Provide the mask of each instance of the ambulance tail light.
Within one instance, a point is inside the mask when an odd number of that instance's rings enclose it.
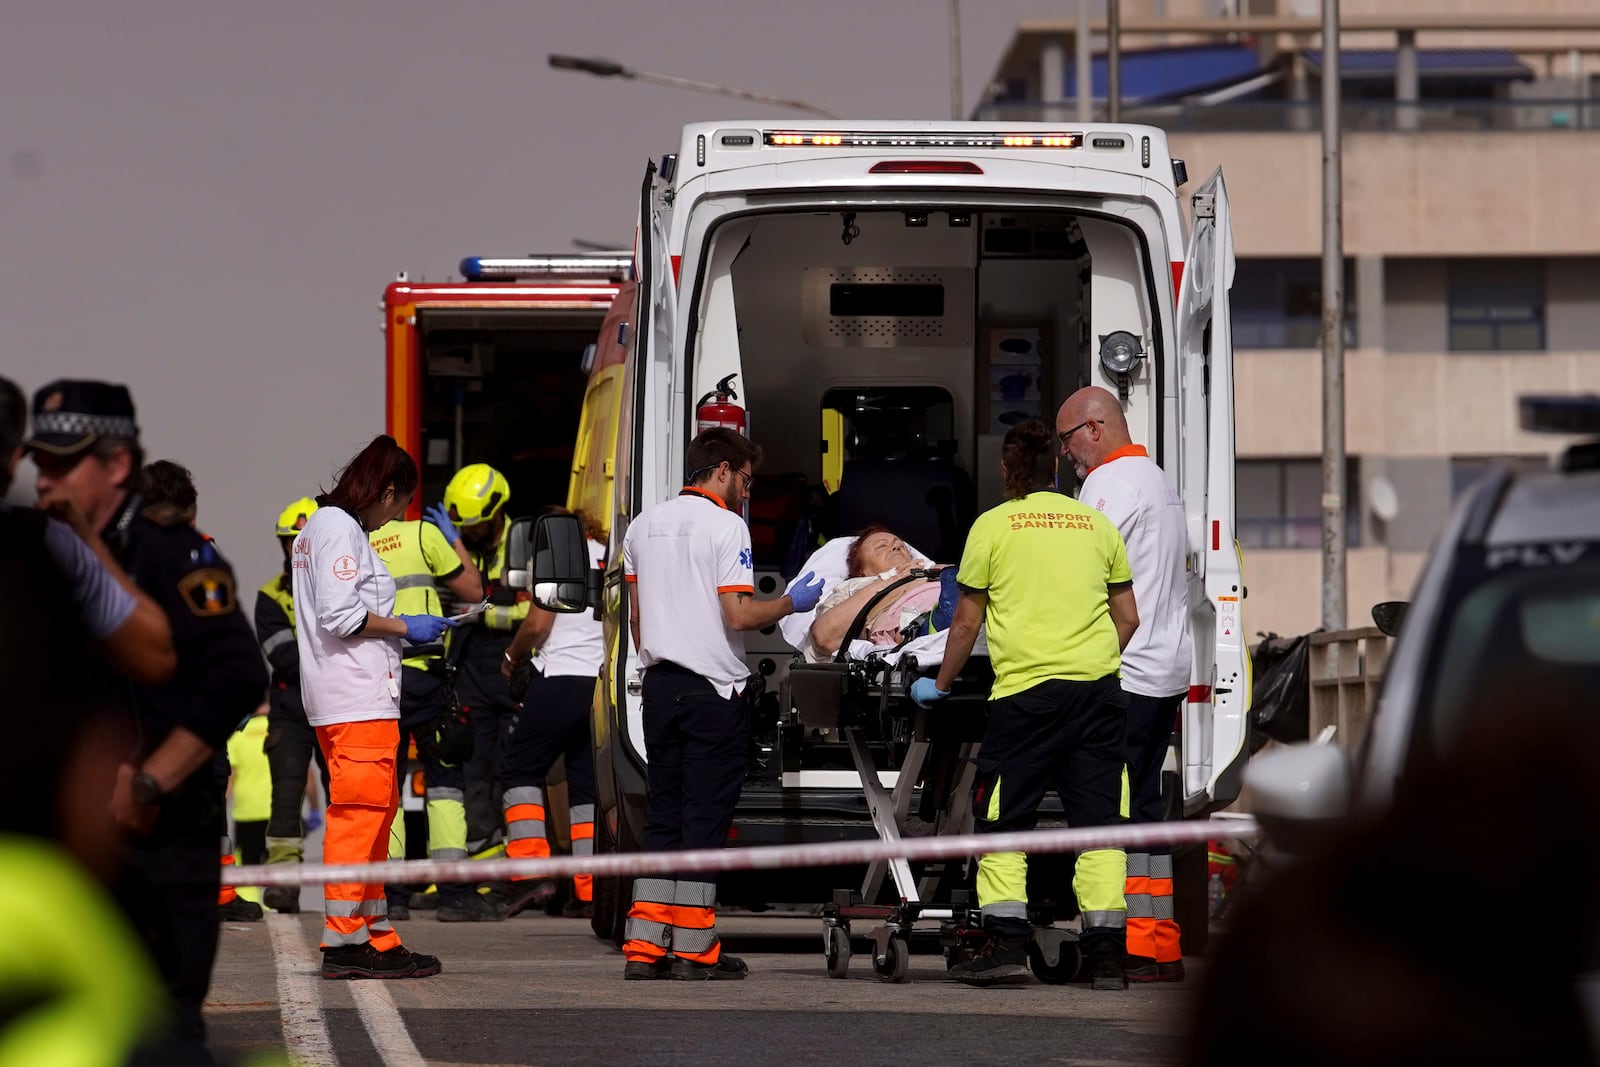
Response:
[[[886,161],[875,164],[868,171],[872,174],[947,174],[980,175],[985,172],[977,165],[969,161],[915,161]]]

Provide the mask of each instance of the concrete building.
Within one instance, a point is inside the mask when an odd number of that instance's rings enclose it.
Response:
[[[1346,0],[1342,7],[1346,396],[1349,522],[1348,626],[1367,625],[1372,603],[1406,596],[1455,495],[1494,460],[1542,463],[1562,442],[1518,431],[1514,397],[1528,391],[1600,391],[1600,214],[1593,209],[1591,166],[1600,147],[1600,15],[1584,0],[1529,0],[1514,14],[1494,0]],[[1227,176],[1239,264],[1233,291],[1238,409],[1238,518],[1250,596],[1246,611],[1249,631],[1306,632],[1320,624],[1321,292],[1320,6],[1313,0],[1124,0],[1121,13],[1121,120],[1163,126],[1195,187],[1219,164]],[[974,117],[1073,121],[1080,114],[1075,96],[1076,20],[1022,24]],[[1091,23],[1095,117],[1106,116],[1105,21]]]

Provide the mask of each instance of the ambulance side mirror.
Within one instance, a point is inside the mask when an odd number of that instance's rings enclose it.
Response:
[[[519,519],[512,522],[507,533],[507,585],[532,592],[534,602],[544,609],[561,613],[574,613],[589,609],[590,561],[582,523],[576,516],[558,514],[532,519]]]

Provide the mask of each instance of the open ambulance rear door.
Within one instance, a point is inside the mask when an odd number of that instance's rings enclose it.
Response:
[[[642,690],[631,644],[629,601],[632,591],[624,579],[622,546],[631,518],[661,498],[661,487],[674,449],[682,451],[681,434],[673,432],[670,405],[671,388],[645,388],[652,376],[671,382],[678,295],[668,244],[667,205],[662,194],[668,187],[651,164],[643,182],[635,246],[636,302],[624,373],[616,442],[614,491],[607,567],[603,587],[603,623],[608,654],[596,707],[595,726],[597,793],[607,831],[623,849],[636,849],[642,835],[645,761],[642,721]]]
[[[1220,168],[1192,195],[1191,229],[1177,302],[1179,360],[1185,407],[1185,465],[1204,476],[1204,492],[1185,495],[1190,539],[1190,606],[1196,668],[1182,718],[1182,785],[1186,815],[1225,805],[1237,797],[1247,751],[1251,679],[1241,609],[1245,591],[1235,523],[1235,457],[1233,356],[1229,299],[1235,268],[1228,200]]]

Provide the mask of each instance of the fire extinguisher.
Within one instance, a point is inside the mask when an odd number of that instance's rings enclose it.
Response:
[[[731,383],[738,374],[729,374],[719,381],[714,391],[708,393],[699,400],[696,409],[696,435],[714,427],[727,427],[741,434],[747,434],[747,417],[745,409],[736,402],[738,396]]]

